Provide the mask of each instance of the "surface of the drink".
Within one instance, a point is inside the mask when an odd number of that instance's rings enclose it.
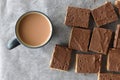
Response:
[[[51,25],[49,21],[43,14],[35,13],[31,13],[29,14],[28,14],[22,18],[20,22],[19,23],[18,30],[18,34],[20,38],[21,41],[26,44],[30,46],[39,46],[43,44],[47,41],[48,41],[49,38],[51,34]]]

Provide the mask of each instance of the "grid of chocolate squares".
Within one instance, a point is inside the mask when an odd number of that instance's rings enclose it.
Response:
[[[86,52],[92,51],[95,52],[94,54],[76,53],[75,70],[75,72],[80,73],[99,73],[98,78],[98,80],[120,80],[120,74],[108,73],[101,73],[101,64],[104,63],[103,58],[102,60],[103,55],[107,55],[107,70],[110,71],[116,72],[120,72],[120,24],[118,24],[116,30],[114,39],[114,43],[113,48],[111,48],[109,47],[112,37],[113,30],[112,32],[110,29],[100,28],[100,26],[113,22],[118,20],[118,17],[111,2],[106,2],[105,4],[93,10],[86,9],[74,7],[68,7],[65,22],[65,24],[72,27],[72,29],[69,42],[68,47],[61,46],[56,44],[55,49],[50,63],[50,67],[55,69],[67,71],[69,68],[72,56],[71,57],[72,51],[72,50],[76,50]],[[92,15],[97,26],[97,27],[94,28],[93,31],[88,28],[89,24],[90,14],[92,14]],[[119,1],[119,6],[117,6],[117,7],[120,13],[120,3]],[[116,4],[118,5],[118,3]]]

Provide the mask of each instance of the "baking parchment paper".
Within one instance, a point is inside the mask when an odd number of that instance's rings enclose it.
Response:
[[[72,64],[69,71],[68,72],[64,72],[55,70],[51,70],[49,67],[50,60],[52,55],[55,44],[58,44],[67,45],[69,40],[70,32],[71,28],[64,25],[64,20],[66,12],[67,6],[73,6],[91,9],[93,9],[103,4],[106,0],[0,0],[0,80],[97,80],[97,74],[84,74],[80,73],[78,74],[74,72],[74,64]],[[34,49],[27,48],[22,45],[19,46],[14,49],[10,50],[9,51],[6,47],[8,40],[9,40],[13,37],[15,37],[15,26],[17,19],[24,13],[29,11],[40,11],[46,14],[51,20],[53,25],[53,29],[54,29],[52,38],[48,44],[40,48]],[[109,28],[114,30],[117,23],[119,23],[119,21],[118,21],[116,22],[115,22],[106,26],[106,28]],[[108,0],[106,1],[110,1],[114,4],[114,0]],[[91,24],[90,27],[94,27],[94,24]]]

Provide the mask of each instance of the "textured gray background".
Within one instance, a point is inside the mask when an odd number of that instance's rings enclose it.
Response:
[[[92,9],[97,7],[104,3],[106,0],[0,0],[0,80],[97,80],[97,75],[95,74],[82,74],[80,73],[78,74],[74,72],[74,66],[71,66],[71,67],[70,71],[66,72],[56,71],[57,70],[52,70],[49,68],[49,64],[53,49],[54,49],[55,44],[67,44],[68,42],[70,30],[72,28],[68,27],[67,27],[63,24],[67,6],[71,5],[73,6],[77,6],[79,7]],[[24,13],[30,11],[39,11],[43,12],[49,16],[52,21],[53,25],[54,31],[52,38],[48,44],[43,47],[36,49],[30,49],[25,47],[21,45],[12,50],[8,50],[6,47],[8,40],[15,36],[15,30],[14,32],[16,20]],[[106,28],[111,28],[114,30],[117,23],[119,23],[119,21],[115,22],[115,23],[107,25]],[[108,1],[112,1],[110,2],[114,3],[114,0],[107,0]],[[91,25],[92,27],[94,26],[92,25]]]

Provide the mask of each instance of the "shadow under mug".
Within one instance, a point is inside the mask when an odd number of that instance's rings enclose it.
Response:
[[[52,24],[49,18],[48,19],[48,15],[47,17],[44,13],[37,11],[31,11],[29,12],[28,12],[22,15],[18,20],[16,24],[15,29],[16,38],[13,38],[8,41],[7,47],[9,50],[14,48],[21,44],[29,48],[38,48],[45,45],[45,44],[49,42],[50,38],[51,38],[53,29],[52,28]],[[19,35],[17,35],[18,31],[17,29],[20,21],[23,19],[21,18],[23,18],[27,15],[32,13],[35,13],[36,15],[36,13],[41,15],[44,16],[49,23],[50,25],[50,34],[48,38],[44,43],[37,46],[31,46],[24,43],[19,37]]]

